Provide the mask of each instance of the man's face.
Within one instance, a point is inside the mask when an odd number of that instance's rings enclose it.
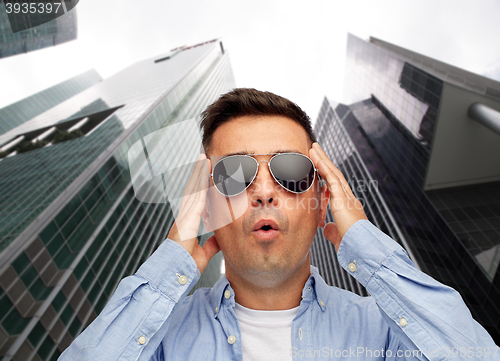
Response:
[[[225,258],[227,276],[233,275],[264,286],[263,282],[268,282],[271,288],[273,282],[278,282],[289,277],[301,267],[309,269],[309,252],[317,227],[323,227],[329,196],[326,192],[326,186],[319,190],[317,175],[312,187],[306,192],[298,194],[287,191],[275,181],[271,174],[267,163],[260,162],[255,180],[245,192],[231,199],[232,206],[239,204],[237,208],[245,210],[242,216],[217,230],[217,218],[221,214],[218,210],[227,209],[229,203],[227,198],[216,191],[209,196],[207,205],[210,216],[204,211],[205,225],[209,224],[208,228],[215,228],[214,233]],[[211,161],[212,170],[218,160],[231,153],[262,154],[284,152],[294,152],[309,156],[311,142],[305,130],[297,123],[287,118],[278,116],[244,116],[229,121],[218,127],[212,138],[209,157]],[[270,219],[275,221],[280,229],[272,239],[263,239],[254,232],[255,224],[261,219]],[[269,161],[272,155],[254,156],[258,161],[263,160]]]

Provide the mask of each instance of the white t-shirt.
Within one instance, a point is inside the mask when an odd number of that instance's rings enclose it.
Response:
[[[267,360],[278,361],[288,361],[292,360],[291,351],[291,333],[292,321],[298,313],[299,306],[288,310],[270,311],[255,310],[244,307],[237,303],[235,303],[234,311],[238,321],[241,333],[241,337],[243,357],[243,361],[263,361]]]

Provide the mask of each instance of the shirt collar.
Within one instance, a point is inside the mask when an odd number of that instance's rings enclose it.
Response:
[[[320,275],[317,267],[311,265],[311,273],[302,291],[302,299],[307,302],[316,301],[323,312],[324,310],[325,312],[328,299],[328,287],[329,287]],[[217,317],[218,313],[224,300],[226,291],[230,291],[230,296],[227,301],[231,307],[234,307],[235,302],[234,297],[234,292],[231,287],[224,273],[222,276],[210,290],[209,297],[212,308],[215,312],[213,317]]]

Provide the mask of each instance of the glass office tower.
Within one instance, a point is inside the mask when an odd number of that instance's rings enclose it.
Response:
[[[166,237],[174,219],[169,203],[142,203],[135,197],[127,156],[130,147],[145,136],[171,124],[197,117],[205,107],[235,85],[227,54],[218,39],[192,46],[177,48],[166,54],[139,62],[82,92],[0,136],[4,156],[0,163],[0,317],[0,355],[6,360],[54,360],[100,312],[123,277],[133,274]],[[196,287],[212,285],[220,276],[221,253],[210,263]],[[208,238],[208,234],[199,238],[202,243]]]
[[[335,103],[325,98],[315,128],[316,135],[329,156],[346,177],[356,196],[362,201],[370,221],[405,247],[417,267],[439,281],[459,291],[475,319],[488,330],[496,342],[500,344],[500,159],[493,154],[500,154],[500,135],[472,119],[467,112],[472,103],[481,103],[500,112],[500,83],[373,38],[367,42],[349,34],[347,50],[346,75],[344,88],[346,105]],[[333,255],[334,249],[318,232],[317,241],[313,247],[313,261],[326,273],[334,274],[330,283],[355,291],[360,288],[350,276],[340,268]],[[358,293],[364,295],[362,288]]]
[[[46,89],[26,98],[0,109],[0,135],[35,117],[88,88],[103,80],[95,70],[90,70],[86,72]]]
[[[58,45],[73,40],[77,39],[77,24],[76,9],[69,10],[63,15],[55,19],[25,30],[14,32],[12,29],[26,28],[25,21],[36,22],[44,22],[43,16],[49,16],[53,19],[53,15],[45,14],[28,14],[29,20],[21,15],[12,16],[9,20],[4,1],[0,0],[0,58],[8,57],[48,47]]]

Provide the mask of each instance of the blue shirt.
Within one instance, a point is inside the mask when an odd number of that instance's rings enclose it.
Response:
[[[339,358],[346,360],[368,359],[373,360],[442,360],[447,359],[488,360],[500,360],[500,352],[490,336],[472,317],[468,309],[457,292],[416,269],[402,247],[366,220],[361,220],[349,228],[342,241],[337,254],[340,264],[367,289],[372,297],[363,297],[326,284],[315,267],[311,267],[311,274],[302,291],[302,300],[297,314],[292,323],[290,355],[296,360],[319,360]],[[234,292],[224,275],[212,288],[200,288],[190,297],[185,296],[200,277],[195,261],[181,246],[167,239],[134,275],[123,279],[111,299],[98,317],[70,346],[61,356],[61,360],[242,360],[241,334],[233,308],[235,304]]]

